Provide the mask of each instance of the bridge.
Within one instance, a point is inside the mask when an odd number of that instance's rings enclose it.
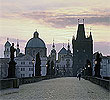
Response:
[[[109,100],[110,96],[110,95],[109,91],[104,88],[89,81],[82,79],[80,81],[75,77],[63,77],[61,78],[56,78],[47,80],[43,80],[35,83],[21,85],[18,90],[18,91],[12,93],[6,94],[1,95],[0,100]],[[6,89],[5,91],[7,91]]]

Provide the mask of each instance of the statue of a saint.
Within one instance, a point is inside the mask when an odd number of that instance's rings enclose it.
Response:
[[[14,47],[14,43],[12,43],[12,46],[10,48],[10,55],[11,61],[14,61],[14,53],[16,50]]]

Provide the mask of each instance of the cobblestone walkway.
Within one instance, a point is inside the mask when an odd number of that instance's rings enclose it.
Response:
[[[18,93],[6,94],[1,96],[0,99],[1,100],[110,100],[110,93],[108,91],[101,87],[90,82],[86,80],[82,79],[80,81],[76,78],[71,77],[67,77],[65,78],[61,78],[46,80],[41,81],[36,83],[28,84],[20,86],[19,91]]]

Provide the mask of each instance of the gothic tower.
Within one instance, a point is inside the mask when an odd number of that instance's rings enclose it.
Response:
[[[87,58],[91,63],[91,67],[92,66],[92,62],[93,48],[93,43],[91,31],[89,37],[86,37],[85,33],[84,20],[83,18],[83,24],[79,24],[79,19],[78,22],[78,27],[76,39],[74,38],[73,37],[72,43],[73,47],[72,45],[73,49],[73,75],[76,76],[78,72],[80,72],[84,66],[85,66]]]
[[[7,37],[7,42],[5,44],[4,57],[5,58],[10,58],[10,49],[11,45],[8,38]]]

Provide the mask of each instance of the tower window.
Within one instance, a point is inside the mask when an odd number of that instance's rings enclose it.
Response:
[[[84,50],[83,50],[84,52],[86,51]]]

